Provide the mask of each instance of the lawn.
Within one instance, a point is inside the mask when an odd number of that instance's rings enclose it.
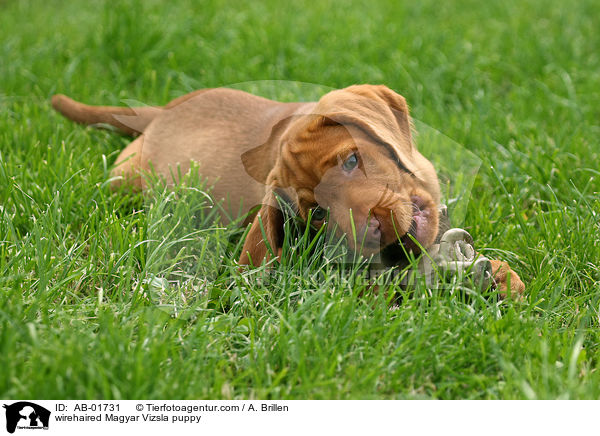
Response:
[[[0,397],[37,399],[234,398],[291,399],[443,399],[600,398],[600,311],[600,172],[600,4],[596,1],[506,1],[320,2],[296,1],[282,8],[280,2],[186,1],[109,1],[9,0],[0,2]],[[147,197],[109,190],[107,179],[113,160],[128,140],[114,133],[77,126],[52,111],[49,101],[58,92],[92,104],[124,105],[129,99],[159,105],[192,90],[261,80],[279,80],[270,91],[283,100],[317,99],[318,91],[361,83],[383,83],[405,96],[417,121],[443,133],[481,160],[463,224],[484,254],[509,261],[528,286],[524,301],[499,301],[456,289],[440,291],[418,287],[393,311],[382,296],[360,296],[366,285],[357,268],[341,269],[318,254],[321,240],[310,250],[307,237],[287,242],[297,245],[273,271],[262,268],[242,273],[235,268],[243,229],[218,223],[201,180],[194,176],[170,192],[159,187]]]

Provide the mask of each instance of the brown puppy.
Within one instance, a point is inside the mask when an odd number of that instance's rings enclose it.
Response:
[[[86,106],[61,95],[52,97],[53,106],[71,120],[87,124],[108,123],[131,135],[141,134],[118,157],[113,174],[142,190],[146,184],[140,173],[152,169],[171,182],[177,166],[186,173],[192,160],[199,163],[201,174],[214,184],[213,197],[226,200],[226,207],[232,216],[250,211],[255,205],[262,205],[253,222],[244,244],[240,264],[258,264],[269,256],[268,243],[276,255],[280,254],[283,238],[284,217],[276,197],[285,201],[306,221],[310,213],[313,225],[320,227],[327,219],[337,224],[337,233],[347,235],[350,248],[365,255],[371,255],[399,241],[409,250],[419,251],[409,234],[425,249],[433,243],[438,233],[439,184],[433,165],[419,153],[412,142],[408,108],[403,97],[384,86],[358,85],[328,93],[315,103],[281,103],[226,88],[201,90],[181,97],[161,108],[144,107],[136,109]],[[525,287],[518,277],[504,262],[492,261],[501,292],[508,293],[507,284],[510,276],[511,293],[521,293]]]

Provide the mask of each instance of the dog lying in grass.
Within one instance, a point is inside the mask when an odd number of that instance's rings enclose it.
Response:
[[[332,221],[339,236],[345,235],[352,250],[366,256],[378,253],[391,246],[401,244],[404,250],[417,254],[433,244],[438,234],[439,183],[433,165],[418,152],[412,140],[409,112],[405,99],[385,86],[357,85],[327,93],[318,102],[298,103],[281,103],[236,90],[223,88],[200,90],[183,96],[162,107],[127,108],[84,105],[62,95],[55,95],[52,100],[54,108],[70,119],[83,124],[110,124],[126,134],[138,137],[121,152],[112,171],[115,186],[124,182],[136,189],[145,189],[145,179],[140,175],[152,169],[173,184],[177,166],[185,174],[193,160],[199,164],[201,175],[214,185],[212,193],[215,199],[224,199],[229,214],[248,213],[258,207],[246,237],[239,261],[241,265],[257,265],[272,255],[279,256],[283,242],[284,216],[279,201],[285,202],[306,222],[318,228]],[[493,276],[501,294],[521,294],[525,285],[505,262],[492,260]]]

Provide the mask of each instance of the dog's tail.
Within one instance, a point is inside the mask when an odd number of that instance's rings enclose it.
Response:
[[[107,106],[91,106],[76,101],[64,95],[59,94],[52,96],[52,107],[66,117],[76,122],[87,125],[104,124],[112,125],[126,135],[135,136],[143,132],[148,125],[162,110],[162,108],[149,106],[132,108]]]

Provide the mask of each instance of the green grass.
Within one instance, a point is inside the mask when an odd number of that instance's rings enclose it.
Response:
[[[533,1],[376,2],[295,2],[282,9],[276,1],[247,3],[244,10],[236,1],[114,2],[8,0],[0,4],[0,397],[11,398],[504,398],[599,398],[600,210],[599,156],[600,118],[600,7],[595,0],[574,3]],[[267,79],[307,82],[337,88],[356,83],[383,83],[406,96],[415,118],[449,136],[484,161],[474,185],[464,224],[484,254],[508,260],[528,285],[525,302],[461,297],[460,292],[429,292],[421,287],[396,310],[389,310],[383,298],[357,296],[366,286],[355,268],[344,272],[304,247],[305,239],[287,241],[300,246],[270,273],[262,268],[242,274],[234,266],[243,229],[216,223],[200,183],[193,179],[172,192],[159,190],[147,199],[111,192],[106,183],[110,166],[127,139],[108,132],[79,127],[51,111],[49,97],[58,91],[93,104],[120,104],[127,98],[158,105],[194,89]],[[301,87],[285,99],[315,98]]]

